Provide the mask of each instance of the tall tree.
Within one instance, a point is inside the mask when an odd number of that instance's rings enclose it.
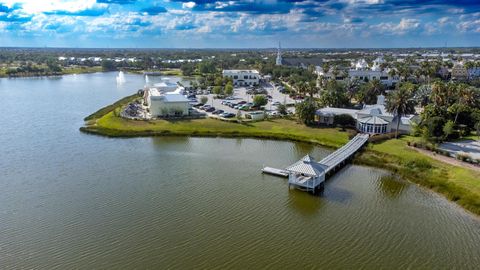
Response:
[[[415,88],[413,84],[409,83],[403,83],[396,91],[392,91],[388,96],[386,106],[387,111],[393,114],[396,119],[396,123],[395,138],[397,138],[398,134],[399,126],[401,121],[401,117],[402,117],[408,114],[414,113],[415,109],[414,110],[415,103],[413,97]]]

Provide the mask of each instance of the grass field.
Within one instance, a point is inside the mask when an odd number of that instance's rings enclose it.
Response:
[[[195,136],[248,137],[308,142],[337,149],[349,140],[349,133],[335,128],[320,128],[308,127],[293,120],[279,119],[257,122],[245,122],[241,123],[222,121],[214,119],[179,120],[173,121],[161,120],[143,121],[127,120],[117,116],[121,106],[138,97],[136,95],[132,95],[104,108],[85,118],[87,124],[80,130],[90,133],[113,137],[163,136],[170,135]],[[365,149],[355,157],[354,163],[387,169],[410,181],[431,189],[443,195],[474,213],[480,215],[480,173],[466,168],[454,166],[431,158],[408,147],[406,142],[415,139],[407,136],[400,139],[393,139],[377,143],[370,143]]]
[[[302,141],[314,143],[333,148],[339,147],[348,141],[348,133],[332,128],[315,128],[307,127],[292,120],[279,119],[257,122],[245,122],[239,123],[232,121],[222,121],[208,118],[206,119],[182,120],[171,121],[163,120],[141,121],[129,120],[118,117],[114,112],[110,112],[105,115],[90,125],[87,125],[83,131],[91,132],[113,137],[153,136],[168,135],[218,136],[229,137],[248,137]]]

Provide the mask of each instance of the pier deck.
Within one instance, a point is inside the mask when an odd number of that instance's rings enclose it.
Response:
[[[326,176],[331,172],[335,171],[336,168],[341,166],[347,160],[352,156],[368,141],[369,135],[367,134],[359,134],[352,138],[349,142],[326,157],[320,161],[318,163],[323,170],[320,175],[313,179],[319,179],[322,181],[313,181],[315,186],[309,186],[309,189],[315,190],[318,186],[322,185]],[[283,170],[270,167],[265,167],[261,170],[264,173],[284,177],[289,177],[289,186],[290,184],[304,188],[305,184],[297,179],[292,179],[302,177],[298,175],[292,176],[289,171],[285,169]]]

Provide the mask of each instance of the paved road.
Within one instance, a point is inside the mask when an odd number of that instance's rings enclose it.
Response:
[[[464,140],[466,141],[451,142],[447,142],[443,143],[438,147],[441,149],[449,152],[455,155],[459,154],[460,153],[466,154],[473,158],[474,159],[480,159],[480,141],[470,140]]]

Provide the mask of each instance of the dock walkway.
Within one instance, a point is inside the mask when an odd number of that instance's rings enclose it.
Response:
[[[309,162],[317,168],[319,167],[324,170],[318,175],[311,175],[311,180],[307,186],[306,181],[300,181],[305,176],[302,174],[298,174],[298,171],[293,173],[286,169],[278,169],[270,167],[265,167],[261,170],[264,173],[284,177],[289,177],[289,184],[303,188],[308,186],[308,190],[315,190],[318,186],[323,185],[326,176],[342,165],[362,147],[368,141],[369,135],[367,134],[358,134],[346,144],[329,155],[320,161],[316,162],[319,166]],[[301,160],[289,167],[300,164],[304,162],[305,164],[309,163]]]

